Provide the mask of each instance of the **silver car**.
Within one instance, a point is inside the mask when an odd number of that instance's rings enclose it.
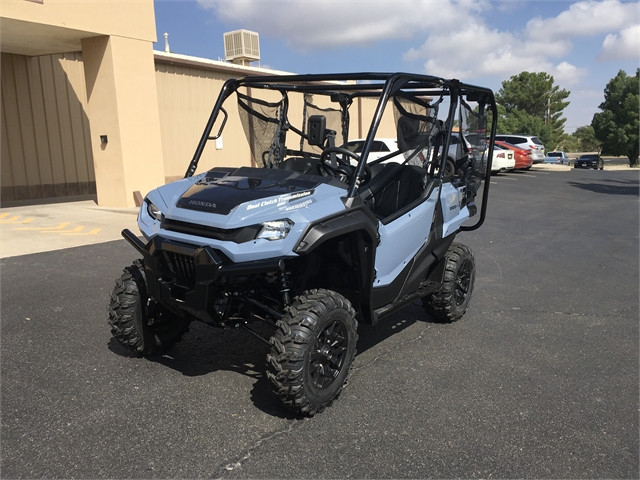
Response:
[[[518,134],[508,135],[496,134],[495,140],[503,141],[524,149],[530,149],[531,151],[533,163],[543,163],[545,159],[545,148],[539,138],[535,136],[524,135]]]

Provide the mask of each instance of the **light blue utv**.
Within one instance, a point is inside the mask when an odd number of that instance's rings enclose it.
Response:
[[[219,328],[241,328],[269,344],[268,373],[274,392],[284,405],[298,414],[311,416],[331,405],[344,387],[356,350],[358,323],[373,324],[411,302],[421,299],[428,317],[435,322],[454,322],[466,312],[474,286],[475,264],[470,249],[453,241],[459,232],[477,229],[485,220],[497,113],[493,91],[454,80],[404,73],[361,73],[324,75],[256,76],[228,80],[223,86],[184,179],[157,188],[146,196],[137,219],[144,241],[126,229],[122,234],[142,257],[124,270],[110,295],[109,320],[114,338],[139,355],[159,354],[181,339],[194,319]],[[237,151],[239,167],[216,166],[197,174],[202,152],[233,123],[244,128],[245,138],[225,136],[225,148]],[[368,163],[377,134],[388,138],[392,130],[399,149]],[[360,154],[347,149],[349,135],[358,138],[369,129]],[[253,322],[267,322],[274,328],[270,339],[264,338],[252,328]],[[216,163],[216,150],[207,159]]]

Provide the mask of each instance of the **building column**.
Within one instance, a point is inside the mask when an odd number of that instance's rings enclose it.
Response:
[[[98,203],[100,206],[125,207],[135,207],[134,192],[140,192],[143,197],[152,189],[165,183],[158,101],[152,42],[114,36],[100,36],[82,39],[82,47],[88,105],[87,109],[89,118]]]

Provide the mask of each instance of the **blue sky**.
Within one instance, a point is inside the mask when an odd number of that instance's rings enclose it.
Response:
[[[453,78],[499,90],[503,81],[522,71],[544,71],[552,75],[559,86],[570,91],[570,105],[565,111],[565,130],[570,133],[580,126],[588,125],[602,100],[604,87],[621,69],[632,75],[640,64],[640,1],[608,0],[588,1],[452,0],[155,0],[155,7],[158,42],[154,48],[164,50],[163,33],[168,32],[171,52],[216,60],[224,60],[223,32],[242,28],[257,32],[260,37],[261,61],[252,65],[297,73],[317,73],[363,71],[409,71]]]

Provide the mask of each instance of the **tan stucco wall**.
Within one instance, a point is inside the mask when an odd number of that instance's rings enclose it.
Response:
[[[152,42],[156,42],[155,21],[153,0],[45,0],[41,3],[22,0],[0,0],[0,45],[3,52],[27,55],[40,55],[81,50],[80,43],[82,38],[103,35],[112,35]]]
[[[83,49],[85,78],[87,89],[87,108],[90,124],[98,202],[102,206],[135,206],[134,193],[139,191],[142,196],[164,182],[164,174],[155,73],[151,43],[117,36],[104,36],[84,39],[82,43]],[[100,141],[103,135],[107,136],[107,142]]]

